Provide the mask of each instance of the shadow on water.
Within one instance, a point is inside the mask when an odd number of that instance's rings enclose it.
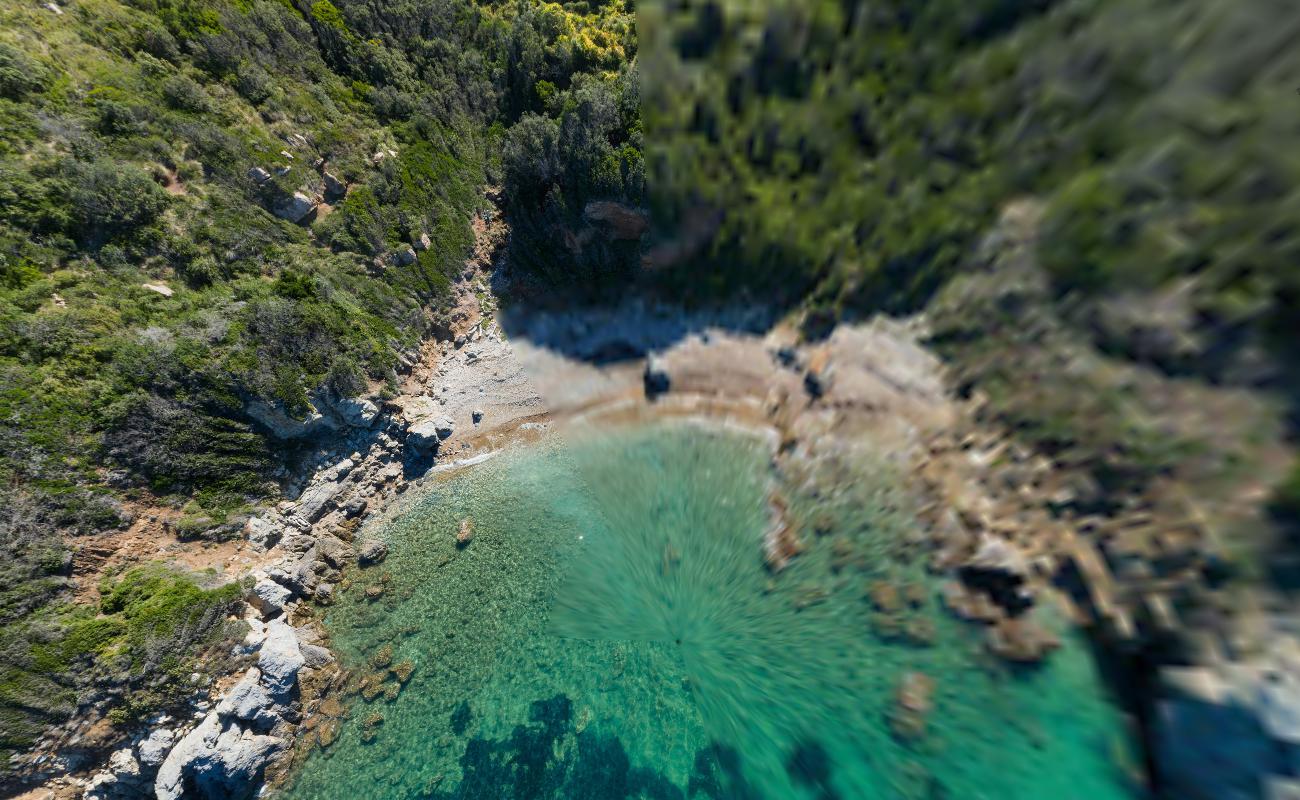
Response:
[[[634,767],[620,739],[574,728],[572,701],[560,694],[531,704],[528,724],[517,725],[508,737],[497,740],[478,738],[470,739],[459,761],[464,777],[455,788],[423,794],[425,800],[498,800],[504,796],[518,800],[613,800],[617,798],[642,798],[654,800],[763,800],[764,795],[743,777],[740,756],[734,749],[715,743],[696,752],[685,792],[666,776],[652,769]],[[804,744],[791,756],[791,770],[819,792],[818,798],[839,799],[830,786],[829,759],[818,744]],[[468,703],[463,703],[452,713],[451,728],[459,733],[468,727],[473,714]]]

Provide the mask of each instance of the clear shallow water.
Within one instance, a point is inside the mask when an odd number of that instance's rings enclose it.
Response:
[[[1106,699],[1087,649],[1071,638],[1043,669],[1014,673],[983,655],[974,630],[947,617],[928,582],[923,605],[903,616],[934,636],[928,647],[882,638],[864,594],[873,581],[928,581],[898,545],[910,523],[885,487],[868,487],[818,504],[835,510],[826,536],[807,535],[811,550],[775,579],[763,568],[759,544],[766,519],[767,452],[759,441],[688,425],[617,430],[506,455],[447,480],[387,529],[390,557],[359,580],[326,620],[345,664],[367,671],[366,661],[386,644],[416,669],[397,699],[356,700],[335,744],[311,756],[284,797],[306,800],[369,798],[868,798],[1134,798],[1121,766],[1132,762],[1120,714]],[[906,744],[892,736],[889,720],[899,679],[913,669],[936,682],[925,736]],[[454,545],[456,526],[467,515],[475,522],[475,540],[463,550]],[[359,589],[388,573],[386,594],[368,602]]]

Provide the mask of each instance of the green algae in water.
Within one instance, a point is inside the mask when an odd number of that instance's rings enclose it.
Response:
[[[344,664],[365,671],[367,659],[387,644],[416,670],[396,700],[357,701],[335,744],[309,758],[284,797],[311,800],[366,798],[963,798],[1120,798],[1136,796],[1120,764],[1129,754],[1121,715],[1107,700],[1086,648],[1073,638],[1042,669],[1012,673],[983,656],[975,630],[947,618],[931,595],[911,614],[934,630],[931,647],[891,643],[873,634],[865,592],[871,580],[909,568],[878,564],[909,520],[867,491],[858,504],[844,503],[834,529],[775,579],[763,567],[759,543],[767,522],[768,451],[757,439],[694,426],[662,425],[623,429],[508,454],[441,483],[387,530],[391,555],[359,584],[389,573],[388,591],[375,602],[351,591],[326,620]],[[908,745],[894,739],[888,722],[900,676],[913,669],[933,678],[937,687],[925,737]],[[870,559],[847,570],[836,562],[834,541],[846,541]],[[453,534],[467,515],[476,525],[472,544],[458,550]]]

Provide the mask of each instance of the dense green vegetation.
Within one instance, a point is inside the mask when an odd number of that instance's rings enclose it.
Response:
[[[90,652],[150,650],[150,616],[171,614],[189,585],[156,575],[129,575],[111,589],[99,611],[61,606],[75,537],[128,524],[131,501],[184,507],[183,534],[218,538],[236,532],[245,512],[276,497],[278,475],[295,450],[271,437],[247,411],[251,401],[267,401],[300,418],[320,404],[395,384],[398,352],[438,328],[455,278],[473,244],[471,217],[485,208],[482,186],[502,182],[519,189],[518,217],[580,214],[586,197],[608,185],[614,128],[637,113],[626,75],[635,45],[630,17],[619,0],[598,4],[434,0],[373,4],[352,0],[83,0],[54,13],[38,4],[0,7],[0,510],[0,603],[3,749],[22,748],[42,725],[69,712],[71,693],[94,682],[80,656]],[[563,184],[567,202],[534,185],[532,153],[517,149],[540,129],[554,130],[562,147],[549,162]],[[297,221],[294,194],[326,203]],[[40,653],[21,646],[40,623]],[[198,640],[173,640],[182,661]],[[507,142],[515,143],[515,161],[502,165]],[[539,224],[538,240],[558,234]]]
[[[650,192],[661,219],[680,220],[704,204],[726,210],[714,245],[699,256],[729,292],[738,282],[778,287],[795,296],[811,289],[823,305],[844,309],[918,309],[944,281],[970,265],[971,248],[1010,199],[1029,194],[1049,200],[1040,257],[1060,292],[1107,293],[1150,290],[1180,277],[1194,279],[1193,304],[1214,332],[1243,325],[1281,328],[1293,321],[1299,237],[1294,213],[1300,162],[1287,144],[1298,133],[1293,100],[1300,59],[1286,44],[1300,22],[1295,8],[1276,2],[1123,3],[1100,0],[755,3],[704,0],[648,6],[642,32]]]
[[[202,669],[213,670],[221,661],[237,628],[226,621],[243,593],[238,583],[212,589],[201,588],[191,577],[149,564],[104,581],[100,606],[74,605],[50,606],[0,628],[0,699],[4,729],[0,744],[6,751],[19,747],[41,732],[43,726],[73,711],[87,687],[98,686],[109,692],[114,706],[109,717],[121,723],[170,705],[194,687],[187,684],[201,654],[206,656]]]
[[[1294,390],[1298,360],[1294,334],[1300,318],[1300,161],[1290,144],[1300,132],[1295,95],[1300,58],[1287,44],[1300,28],[1300,10],[1271,0],[1237,3],[1086,0],[885,2],[700,0],[645,5],[640,32],[648,195],[660,236],[670,239],[699,219],[711,220],[715,235],[661,268],[660,279],[692,297],[733,298],[748,287],[804,309],[813,336],[837,318],[930,309],[937,343],[964,389],[988,397],[990,415],[1041,449],[1091,473],[1114,503],[1162,475],[1193,466],[1206,443],[1176,417],[1180,380]],[[1029,199],[1032,246],[1011,256],[983,243],[1008,207]],[[1277,508],[1294,507],[1294,490],[1282,489]]]

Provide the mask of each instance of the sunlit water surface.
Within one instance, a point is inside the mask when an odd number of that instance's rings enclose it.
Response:
[[[982,654],[977,630],[947,617],[937,598],[937,584],[897,554],[896,540],[911,522],[870,492],[836,507],[833,528],[774,580],[762,564],[759,543],[767,521],[768,452],[761,440],[679,423],[608,431],[504,455],[440,483],[382,532],[391,544],[387,562],[368,571],[327,617],[343,663],[365,672],[367,659],[387,643],[416,669],[397,699],[355,700],[337,741],[309,758],[284,796],[304,800],[360,800],[364,798],[954,798],[959,799],[1072,798],[1104,800],[1137,796],[1125,779],[1133,761],[1120,714],[1108,700],[1086,647],[1072,636],[1044,669],[1013,672]],[[864,593],[881,578],[926,581],[928,597],[910,618],[935,633],[929,647],[881,638]],[[894,738],[889,722],[898,681],[910,669],[932,677],[936,687],[924,737],[907,743]],[[476,536],[460,550],[453,536],[464,517],[472,518]],[[389,574],[385,595],[369,602],[359,588]]]

